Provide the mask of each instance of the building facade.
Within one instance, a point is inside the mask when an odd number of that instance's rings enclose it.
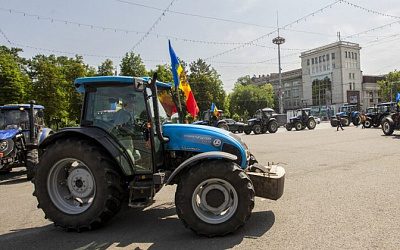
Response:
[[[362,104],[364,108],[370,107],[375,105],[381,102],[381,98],[379,96],[379,90],[377,82],[381,80],[384,80],[384,76],[379,76],[365,75],[363,76],[362,87]]]

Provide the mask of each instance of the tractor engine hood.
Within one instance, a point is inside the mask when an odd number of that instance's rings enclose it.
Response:
[[[236,136],[229,132],[215,127],[194,125],[190,124],[164,124],[162,128],[164,137],[168,137],[170,141],[165,144],[166,151],[185,151],[203,153],[203,152],[220,151],[227,152],[236,155],[240,163],[239,165],[243,168],[247,168],[247,161],[250,156],[247,145],[241,141],[240,137]]]
[[[0,140],[4,140],[11,139],[16,136],[19,132],[19,130],[17,129],[9,129],[7,130],[0,130]]]
[[[345,112],[339,112],[335,115],[338,115],[342,117],[343,116],[347,116],[347,113]]]

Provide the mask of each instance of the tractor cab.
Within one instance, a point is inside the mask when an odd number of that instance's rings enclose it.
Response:
[[[269,108],[264,108],[262,109],[258,109],[255,113],[253,117],[247,121],[247,125],[245,125],[244,130],[245,134],[250,134],[252,130],[253,131],[255,135],[256,134],[266,133],[267,131],[271,133],[274,133],[278,131],[279,125],[276,118],[277,115],[273,109]]]
[[[193,123],[193,124],[198,125],[204,125],[208,126],[217,127],[225,130],[229,130],[227,123],[224,118],[224,111],[222,110],[218,110],[218,115],[215,115],[213,111],[209,110],[205,110],[207,111],[203,111],[202,116],[202,120],[201,120],[194,122]]]
[[[290,118],[288,123],[285,126],[288,131],[291,131],[293,127],[294,128],[298,131],[298,130],[302,130],[306,128],[306,126],[309,130],[313,130],[316,126],[317,122],[316,122],[314,117],[311,114],[311,108],[304,108],[302,109],[298,109],[295,116]]]

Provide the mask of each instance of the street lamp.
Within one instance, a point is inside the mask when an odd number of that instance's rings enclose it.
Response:
[[[277,45],[278,45],[278,55],[279,73],[279,92],[278,90],[279,97],[278,95],[279,101],[279,112],[282,113],[283,113],[283,109],[282,94],[282,86],[281,71],[281,67],[280,50],[280,45],[286,42],[284,38],[279,36],[279,28],[278,30],[278,36],[272,40],[273,43]]]

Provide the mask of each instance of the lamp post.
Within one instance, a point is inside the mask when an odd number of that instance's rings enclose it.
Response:
[[[279,102],[279,112],[282,113],[283,113],[283,108],[282,95],[283,97],[282,90],[282,86],[281,71],[281,67],[280,50],[280,45],[286,42],[284,38],[279,36],[279,28],[278,30],[278,36],[272,40],[273,43],[277,45],[278,45],[278,55],[279,73],[279,89],[278,94],[279,94],[278,98]]]

